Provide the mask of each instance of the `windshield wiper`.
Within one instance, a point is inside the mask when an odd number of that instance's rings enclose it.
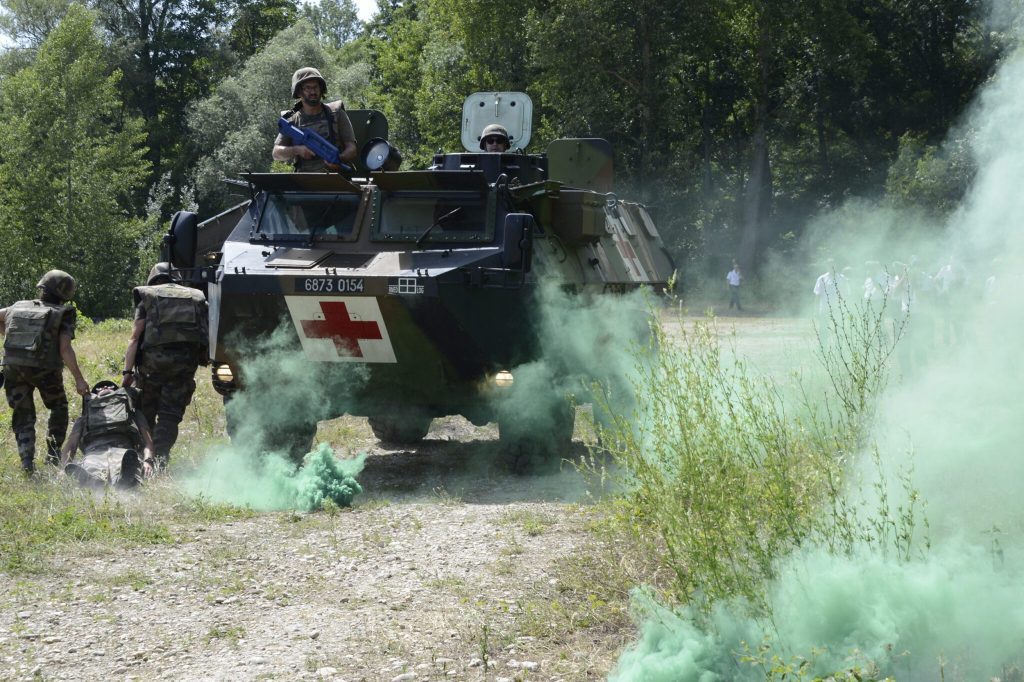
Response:
[[[421,247],[423,242],[435,228],[439,226],[444,222],[462,210],[462,207],[458,207],[453,210],[440,217],[419,236],[416,241],[415,244],[417,248]]]

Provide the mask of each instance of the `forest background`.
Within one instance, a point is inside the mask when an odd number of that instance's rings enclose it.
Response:
[[[683,294],[698,296],[705,281],[720,283],[735,257],[755,284],[780,262],[812,265],[826,257],[800,239],[813,218],[858,196],[908,206],[937,219],[954,208],[976,171],[966,148],[972,130],[955,124],[977,89],[988,79],[1011,38],[991,25],[979,0],[518,0],[380,0],[372,20],[361,22],[353,0],[87,0],[85,5],[59,0],[0,0],[0,245],[0,302],[29,297],[40,273],[55,266],[72,271],[82,283],[77,304],[90,318],[126,314],[130,290],[149,268],[173,211],[190,208],[206,218],[240,201],[221,180],[244,170],[268,171],[277,114],[290,106],[290,75],[298,66],[318,65],[329,83],[328,99],[342,99],[349,108],[379,108],[389,119],[391,141],[404,153],[406,169],[423,168],[437,150],[458,150],[462,101],[473,91],[520,90],[530,94],[535,106],[532,154],[559,137],[604,137],[615,149],[616,193],[648,204],[683,275]],[[763,286],[761,300],[777,304],[785,287]]]

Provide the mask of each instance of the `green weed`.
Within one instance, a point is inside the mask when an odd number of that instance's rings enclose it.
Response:
[[[232,648],[237,648],[240,640],[245,638],[246,632],[245,627],[238,625],[216,625],[210,629],[204,637],[204,641],[208,644],[216,640],[224,641]]]
[[[13,574],[42,572],[46,570],[46,556],[60,547],[87,542],[119,545],[149,545],[173,543],[176,539],[167,527],[143,514],[134,500],[124,501],[111,494],[97,496],[91,491],[79,489],[69,480],[55,474],[44,474],[37,480],[27,481],[7,458],[0,466],[0,570]]]
[[[741,597],[763,616],[768,606],[763,590],[774,575],[778,560],[806,541],[820,542],[833,550],[849,552],[859,542],[892,549],[906,559],[919,539],[920,505],[907,471],[897,480],[909,502],[890,510],[888,489],[877,451],[876,509],[857,508],[847,497],[849,465],[866,452],[878,394],[886,385],[888,362],[900,334],[872,311],[839,309],[832,319],[828,334],[818,337],[827,393],[812,392],[802,378],[794,394],[805,397],[794,406],[777,381],[753,371],[736,352],[723,347],[712,319],[702,321],[669,337],[661,323],[653,323],[650,344],[637,350],[633,390],[636,397],[634,414],[613,413],[607,391],[598,396],[600,444],[592,447],[591,471],[604,477],[614,470],[614,484],[624,491],[617,509],[620,528],[634,536],[671,576],[672,599],[706,612],[717,600]],[[611,457],[614,467],[599,465],[601,455]]]

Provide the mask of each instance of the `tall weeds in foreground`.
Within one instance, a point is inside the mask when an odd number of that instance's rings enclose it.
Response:
[[[857,543],[894,545],[904,557],[909,551],[917,511],[912,506],[890,511],[886,494],[878,496],[878,507],[867,511],[847,501],[845,487],[852,455],[864,448],[877,394],[885,384],[886,362],[897,337],[873,326],[886,322],[867,311],[844,311],[849,320],[833,327],[830,341],[821,351],[830,396],[807,404],[788,405],[776,381],[752,371],[741,358],[723,351],[712,320],[699,321],[671,338],[659,322],[653,322],[650,343],[637,350],[633,385],[637,406],[633,414],[615,414],[602,420],[598,449],[611,457],[624,490],[620,504],[632,533],[660,556],[673,578],[670,590],[675,601],[707,613],[718,600],[741,598],[758,614],[768,616],[765,590],[781,559],[804,543],[814,542],[838,551],[851,551]],[[611,413],[607,394],[597,400],[597,411]],[[900,481],[914,500],[908,479]]]
[[[762,606],[761,585],[772,574],[774,559],[810,534],[819,502],[812,485],[816,470],[831,466],[827,455],[808,450],[788,423],[780,394],[770,380],[754,377],[742,363],[725,361],[710,321],[699,322],[675,339],[668,338],[662,325],[653,324],[650,344],[639,352],[634,386],[638,407],[633,415],[616,415],[600,429],[601,442],[625,475],[626,497],[624,508],[632,515],[631,526],[665,550],[665,562],[674,577],[673,591],[678,600],[707,607],[719,599],[740,596]]]

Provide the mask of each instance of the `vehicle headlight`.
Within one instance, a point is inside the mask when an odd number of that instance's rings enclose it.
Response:
[[[213,372],[213,376],[214,380],[225,383],[232,383],[234,380],[233,372],[229,364],[222,364],[217,366],[216,366]]]
[[[511,372],[505,370],[501,370],[495,374],[492,380],[495,385],[500,388],[507,388],[512,386],[514,382],[514,378]]]

